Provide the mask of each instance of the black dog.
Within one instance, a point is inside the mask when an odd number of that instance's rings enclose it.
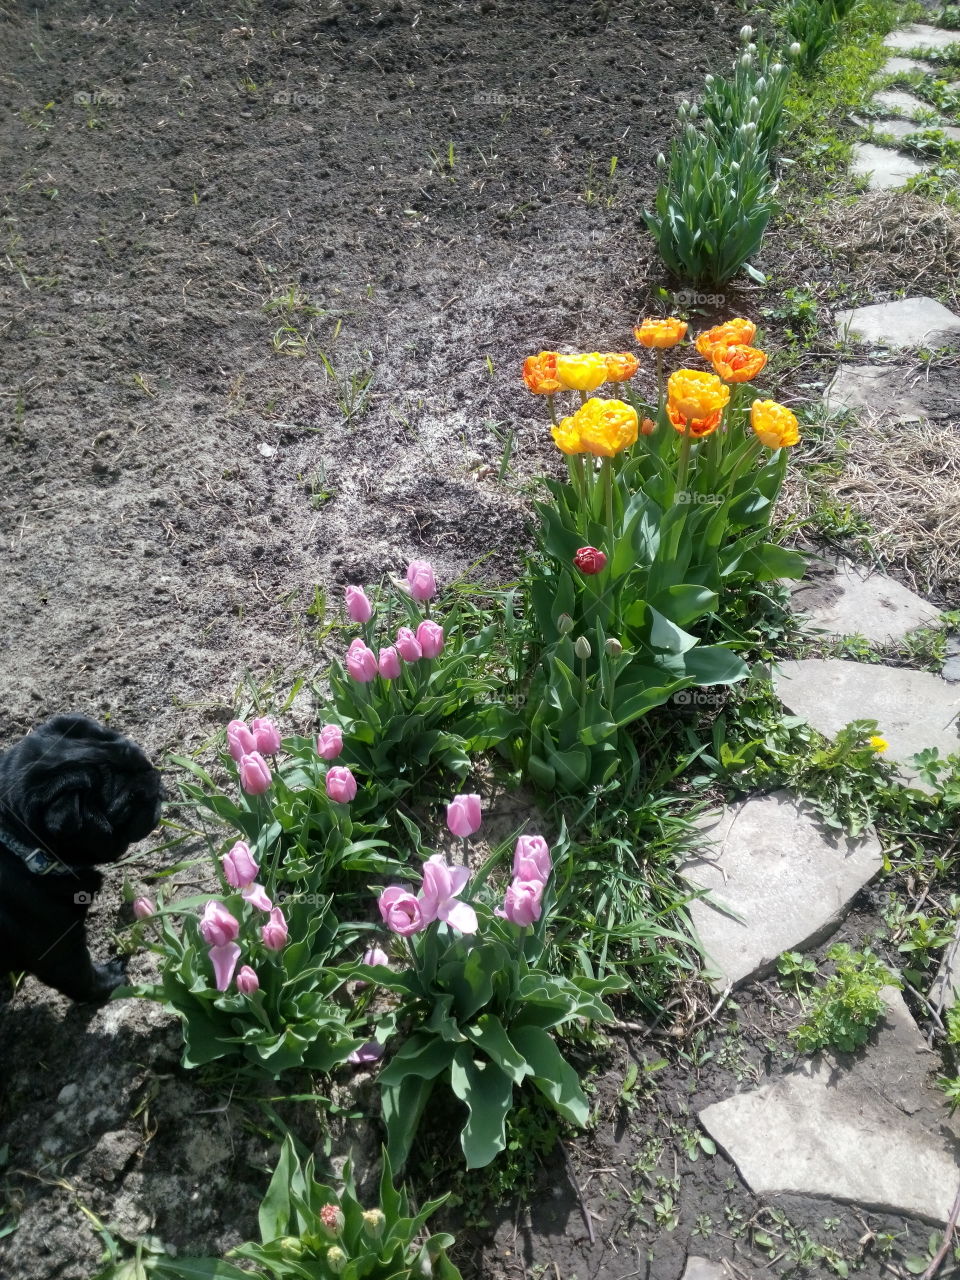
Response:
[[[94,966],[87,948],[84,917],[103,880],[94,864],[116,862],[131,844],[146,837],[160,821],[161,777],[140,748],[117,733],[79,715],[55,716],[0,757],[0,975],[26,971],[76,1001],[103,1001],[125,979],[120,961]]]

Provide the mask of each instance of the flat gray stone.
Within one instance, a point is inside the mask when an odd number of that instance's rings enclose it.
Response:
[[[842,365],[824,393],[824,406],[832,412],[844,409],[856,410],[860,419],[896,423],[953,418],[955,402],[960,395],[960,375],[948,367],[920,371],[914,366],[882,365]]]
[[[960,334],[960,318],[936,300],[926,297],[916,297],[837,312],[835,318],[838,336],[871,343],[894,349],[932,344],[943,338]]]
[[[931,108],[917,97],[903,90],[889,89],[878,92],[872,99],[872,103],[886,112],[914,119],[919,114],[930,112]]]
[[[889,134],[900,141],[922,129],[934,129],[946,139],[953,141],[960,140],[960,128],[942,125],[922,125],[906,119],[885,119],[875,123],[875,127],[878,132]]]
[[[911,756],[929,747],[936,747],[942,756],[960,750],[956,720],[960,712],[960,687],[928,672],[836,659],[806,659],[780,662],[774,670],[774,683],[779,698],[790,710],[830,739],[850,722],[859,719],[876,719],[879,733],[890,745],[882,758],[897,763],[902,776],[921,789],[930,789],[918,780],[916,771],[908,762]]]
[[[880,845],[873,833],[857,841],[823,827],[812,807],[783,791],[750,799],[703,818],[698,824],[706,837],[703,856],[690,859],[680,871],[691,885],[710,891],[710,900],[698,899],[689,902],[690,917],[704,948],[711,982],[717,991],[771,971],[782,952],[814,945],[834,932],[852,898],[883,867]]]
[[[811,626],[832,636],[864,635],[873,643],[881,644],[889,640],[899,640],[918,627],[936,625],[942,618],[941,611],[893,579],[860,568],[843,559],[821,560],[813,562],[804,579],[791,586],[791,603],[795,610],[801,610],[808,615]]]
[[[686,1268],[683,1273],[682,1280],[731,1280],[744,1274],[741,1265],[735,1272],[727,1268],[722,1264],[699,1256],[688,1256]]]
[[[958,921],[952,941],[946,949],[928,998],[935,1007],[949,1009],[960,996],[960,923]]]
[[[960,32],[947,30],[924,24],[910,24],[889,33],[883,42],[884,47],[895,50],[908,52],[921,49],[941,50],[960,42]]]
[[[940,1059],[929,1051],[897,989],[885,988],[881,994],[890,1011],[874,1042],[855,1058],[822,1054],[764,1086],[708,1106],[698,1113],[702,1125],[737,1165],[742,1176],[756,1195],[795,1193],[829,1197],[877,1212],[908,1213],[936,1223],[947,1222],[960,1180],[955,1138],[960,1135],[960,1122],[950,1118],[945,1099],[934,1082]]]
[[[871,415],[896,422],[924,420],[927,416],[920,395],[904,381],[909,371],[893,366],[864,366],[842,365],[824,393],[824,403],[829,412],[845,409],[863,410]]]
[[[884,73],[897,74],[919,71],[925,74],[931,74],[931,68],[928,62],[901,56],[891,56],[881,69]]]
[[[920,163],[891,149],[868,143],[856,143],[852,149],[850,171],[853,176],[867,178],[869,190],[885,190],[899,188],[911,178],[925,171],[926,167]]]

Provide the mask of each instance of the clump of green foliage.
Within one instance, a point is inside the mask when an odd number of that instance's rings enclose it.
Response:
[[[867,1042],[871,1029],[884,1017],[885,1007],[879,992],[886,986],[902,986],[900,979],[869,948],[859,953],[845,944],[835,944],[826,955],[835,967],[835,972],[814,994],[807,1018],[790,1035],[800,1052],[813,1053],[828,1047],[844,1052],[852,1052]]]

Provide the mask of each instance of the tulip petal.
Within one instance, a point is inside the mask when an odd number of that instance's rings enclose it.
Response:
[[[452,899],[441,905],[439,917],[443,921],[463,934],[473,934],[477,932],[478,925],[476,913],[471,905]]]

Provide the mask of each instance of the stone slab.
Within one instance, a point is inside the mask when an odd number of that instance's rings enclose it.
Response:
[[[717,1262],[698,1256],[689,1256],[683,1273],[682,1280],[737,1280],[745,1274],[741,1266],[735,1271],[724,1266],[723,1262]]]
[[[960,687],[928,672],[836,659],[806,659],[780,662],[774,670],[774,685],[782,703],[821,733],[832,738],[851,721],[858,719],[876,719],[879,733],[889,744],[883,759],[898,763],[901,775],[922,789],[927,789],[919,782],[915,769],[908,763],[911,756],[929,747],[937,747],[942,757],[960,749],[956,721],[960,712]]]
[[[911,178],[925,171],[924,165],[896,151],[869,143],[856,143],[852,149],[850,171],[853,176],[867,178],[869,190],[889,190],[902,186]]]
[[[887,89],[876,93],[872,99],[872,104],[885,112],[902,116],[914,120],[918,114],[929,113],[932,108],[916,96],[903,90],[893,89]]]
[[[895,580],[858,567],[842,559],[820,559],[812,562],[804,579],[791,585],[791,605],[808,615],[810,626],[831,636],[863,635],[876,644],[900,639],[919,627],[936,625],[943,617],[940,610]]]
[[[865,411],[875,416],[898,422],[924,420],[927,416],[921,397],[905,380],[908,371],[892,366],[869,366],[842,365],[824,393],[824,404],[829,411],[852,409]]]
[[[935,1008],[949,1009],[960,996],[960,922],[958,922],[951,942],[946,949],[928,997]]]
[[[960,42],[960,32],[948,30],[924,24],[909,24],[889,33],[883,42],[884,47],[894,50],[908,52],[920,49],[941,50]]]
[[[693,899],[688,907],[693,924],[704,948],[710,980],[717,991],[772,971],[781,952],[814,945],[834,932],[852,898],[883,867],[880,845],[873,833],[857,841],[823,827],[812,807],[783,791],[752,798],[699,820],[704,837],[704,854],[687,861],[680,872],[692,886],[710,891],[710,899]]]
[[[889,58],[882,68],[883,73],[899,74],[917,71],[928,74],[932,71],[928,62],[895,55]]]
[[[932,344],[947,337],[960,335],[960,318],[936,300],[928,297],[916,297],[837,312],[835,318],[838,336],[872,343],[894,349]]]
[[[932,125],[920,124],[907,119],[884,119],[874,123],[875,130],[879,133],[888,134],[900,141],[922,129],[934,129],[947,140],[954,141],[960,140],[960,128],[944,125]]]
[[[919,371],[916,366],[886,363],[878,365],[842,365],[824,393],[824,406],[831,412],[847,409],[856,410],[861,421],[868,420],[901,423],[955,418],[956,403],[960,396],[960,373],[947,366]]]
[[[796,1193],[828,1197],[874,1211],[912,1214],[935,1223],[947,1222],[960,1180],[959,1156],[960,1120],[950,1118],[947,1104],[935,1081],[940,1059],[929,1051],[899,992],[887,987],[881,993],[889,1013],[874,1041],[858,1056],[817,1055],[802,1066],[756,1089],[708,1106],[698,1113],[704,1128],[737,1165],[741,1175],[756,1194]]]

